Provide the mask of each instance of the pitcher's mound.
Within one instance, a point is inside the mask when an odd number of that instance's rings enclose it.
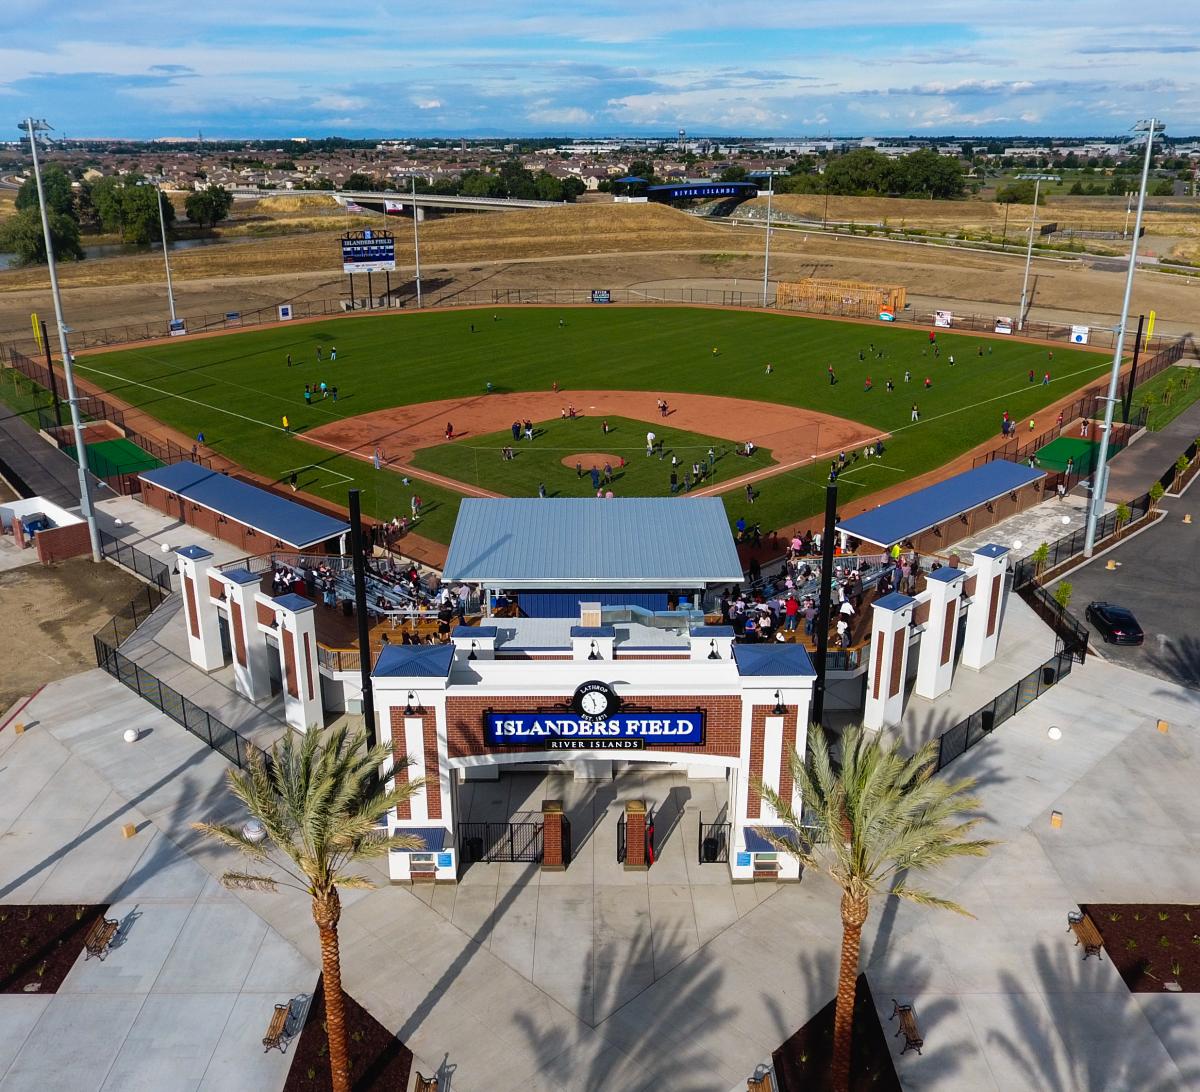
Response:
[[[602,472],[606,463],[615,470],[621,466],[621,458],[615,455],[600,453],[580,453],[564,457],[561,461],[563,465],[573,470],[579,465],[586,474],[593,465]]]

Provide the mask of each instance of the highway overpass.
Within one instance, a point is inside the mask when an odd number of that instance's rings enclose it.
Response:
[[[272,197],[290,197],[311,194],[332,196],[340,204],[351,202],[367,207],[376,206],[382,213],[384,201],[394,202],[409,208],[415,203],[418,207],[475,210],[510,211],[516,209],[539,209],[559,206],[565,203],[530,199],[478,197],[416,193],[415,197],[410,191],[336,191],[235,188],[230,191],[235,198],[268,199]]]

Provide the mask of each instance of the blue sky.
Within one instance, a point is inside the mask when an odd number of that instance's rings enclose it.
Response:
[[[700,3],[666,0],[571,3],[524,0],[430,4],[297,0],[271,5],[215,0],[184,4],[173,0],[3,0],[5,35],[0,41],[0,100],[14,121],[30,112],[69,136],[241,136],[570,134],[574,135],[694,133],[755,135],[1024,134],[1084,135],[1125,132],[1136,118],[1156,113],[1174,134],[1200,133],[1200,23],[1179,0],[1146,0],[1136,5],[1105,0],[1008,0],[1004,3],[933,0],[906,5],[882,0]]]

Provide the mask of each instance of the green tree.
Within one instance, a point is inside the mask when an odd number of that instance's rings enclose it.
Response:
[[[342,188],[347,191],[368,192],[378,191],[380,187],[375,178],[360,172],[354,172],[347,177]]]
[[[1069,606],[1073,593],[1073,586],[1070,582],[1062,581],[1054,588],[1053,597],[1058,606],[1065,611]]]
[[[14,214],[0,225],[0,250],[15,253],[17,265],[44,264],[47,260],[44,238],[39,209],[35,208],[26,208]],[[56,261],[82,260],[84,255],[80,242],[79,224],[72,217],[50,210],[48,218]]]
[[[1068,191],[1070,195],[1084,195],[1084,188],[1081,181],[1076,180]]]
[[[573,202],[578,197],[586,192],[586,186],[581,179],[573,177],[568,177],[562,181],[562,191],[563,199],[569,202]]]
[[[120,176],[105,176],[92,184],[90,192],[91,201],[102,228],[107,232],[119,233],[126,243],[146,243],[160,238],[159,205],[169,234],[175,219],[174,205],[159,192],[156,186],[147,183],[139,174]]]
[[[1151,196],[1173,196],[1174,192],[1174,184],[1173,180],[1168,178],[1160,180],[1154,184],[1150,191]]]
[[[548,172],[543,170],[535,177],[535,190],[537,198],[541,200],[556,201],[563,201],[563,185],[560,180]]]
[[[935,150],[926,148],[918,150],[900,159],[896,165],[896,177],[905,193],[927,195],[937,198],[948,199],[960,196],[963,188],[963,169],[961,161],[957,157],[939,155]]]
[[[997,203],[1008,203],[1033,204],[1037,188],[1034,181],[1028,180],[1015,180],[999,188],[995,199]],[[1044,193],[1037,192],[1038,204],[1043,206],[1047,200]]]
[[[502,186],[501,195],[516,198],[531,199],[537,197],[537,186],[533,173],[524,167],[519,161],[510,160],[501,163],[498,173]]]
[[[312,914],[319,932],[333,1090],[350,1092],[348,1051],[341,980],[338,927],[341,911],[339,889],[374,888],[374,881],[350,870],[361,862],[385,856],[392,849],[422,849],[422,840],[412,835],[382,833],[377,821],[421,789],[421,781],[395,782],[391,789],[380,781],[380,769],[392,754],[387,743],[367,749],[365,731],[348,739],[345,727],[331,731],[323,741],[323,733],[313,728],[299,740],[291,731],[273,746],[269,768],[260,752],[253,752],[248,771],[228,770],[229,788],[266,832],[264,841],[250,840],[242,827],[197,822],[194,828],[248,857],[257,867],[272,867],[287,877],[261,872],[226,871],[221,878],[222,885],[235,889],[275,891],[280,885],[302,891],[310,897]],[[275,861],[267,855],[272,846],[278,851]]]
[[[863,195],[891,193],[899,187],[894,184],[898,181],[897,171],[892,161],[873,149],[860,148],[829,161],[824,174],[824,185],[827,193],[845,195]]]
[[[804,823],[788,801],[764,784],[759,789],[790,833],[784,840],[768,835],[781,851],[795,855],[804,866],[825,871],[841,889],[842,940],[835,1017],[832,1081],[835,1092],[845,1092],[849,1089],[853,1010],[860,955],[861,933],[873,897],[888,895],[970,916],[959,904],[910,884],[912,874],[937,867],[959,856],[984,856],[993,842],[968,837],[980,819],[962,817],[980,806],[970,794],[975,780],[934,778],[938,741],[932,739],[910,758],[902,755],[900,741],[885,744],[880,734],[855,725],[846,729],[841,738],[841,768],[836,771],[823,729],[814,724],[808,734],[808,764],[791,747],[787,756],[793,781],[812,823]]]
[[[1128,504],[1122,502],[1117,505],[1116,510],[1116,526],[1118,538],[1122,536],[1123,529],[1128,523],[1132,514],[1132,510]]]
[[[227,217],[233,203],[233,196],[221,186],[210,185],[203,189],[189,194],[185,202],[185,209],[188,219],[202,226],[211,227]]]
[[[719,177],[719,181],[724,182],[742,182],[746,180],[747,176],[747,171],[743,166],[737,165],[731,165],[723,170]]]
[[[461,176],[461,193],[465,196],[488,197],[497,197],[504,196],[502,180],[496,175],[476,170],[468,170]]]
[[[75,200],[71,177],[61,165],[51,163],[46,165],[41,169],[43,189],[48,210],[52,210],[62,216],[75,217]],[[16,210],[38,209],[38,198],[35,179],[32,175],[22,183],[15,199]]]
[[[1031,557],[1035,566],[1035,576],[1040,576],[1044,569],[1049,556],[1049,547],[1047,543],[1043,542],[1032,552]]]
[[[628,175],[645,179],[649,183],[654,184],[657,180],[654,171],[654,167],[652,161],[643,159],[632,160],[629,166]]]

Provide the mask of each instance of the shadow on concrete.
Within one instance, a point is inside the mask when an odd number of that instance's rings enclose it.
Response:
[[[1113,992],[1102,995],[1084,976],[1085,962],[1066,944],[1052,948],[1040,941],[1033,950],[1038,987],[1043,995],[1049,1020],[1039,1020],[1040,1006],[1024,992],[1032,985],[1007,974],[1002,981],[1001,992],[1007,996],[1016,1035],[994,1030],[988,1033],[988,1041],[1005,1053],[1015,1069],[1025,1075],[1022,1086],[1049,1092],[1076,1092],[1080,1089],[1137,1089],[1141,1092],[1175,1092],[1179,1089],[1200,1087],[1200,1067],[1197,1063],[1197,1029],[1175,995],[1165,995],[1155,1009],[1152,1023],[1147,1025],[1148,1014],[1118,978]],[[1151,1030],[1178,1068],[1180,1076],[1152,1077],[1145,1071],[1149,1060],[1132,1042]],[[1102,998],[1110,1002],[1098,1013],[1096,1002]],[[1053,1064],[1052,1059],[1064,1059],[1067,1067]]]

